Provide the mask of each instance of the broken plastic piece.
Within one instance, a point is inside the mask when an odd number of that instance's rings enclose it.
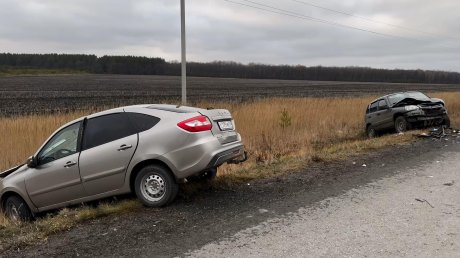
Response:
[[[443,185],[448,186],[453,186],[455,182],[456,181],[454,181],[447,183],[443,184]]]
[[[415,198],[415,200],[423,203],[424,202],[428,204],[431,208],[434,208],[434,206],[433,206],[425,199],[423,199]]]

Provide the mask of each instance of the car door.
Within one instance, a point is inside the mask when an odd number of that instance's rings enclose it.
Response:
[[[393,115],[390,108],[389,107],[387,102],[385,99],[381,99],[378,103],[378,115],[381,122],[380,128],[385,129],[393,127]]]
[[[374,102],[369,105],[369,106],[367,114],[366,113],[367,123],[369,124],[376,129],[377,124],[375,123],[377,122],[376,117],[376,113],[378,109],[378,102]]]
[[[383,99],[379,99],[379,100],[373,103],[373,107],[370,108],[374,110],[373,114],[374,118],[374,124],[376,129],[380,130],[385,129],[385,124],[384,117],[382,116],[384,112],[384,110],[379,109],[379,104],[382,100]]]
[[[78,162],[82,127],[82,122],[80,121],[62,129],[53,136],[44,146],[39,152],[37,156],[37,167],[31,169],[31,173],[26,177],[25,182],[27,191],[33,203],[39,208],[41,208],[74,200],[83,197],[84,193],[79,172]]]
[[[138,136],[128,118],[125,112],[105,115],[88,119],[85,122],[82,145],[82,150],[79,161],[81,175],[84,188],[88,196],[99,194],[119,189],[124,183],[126,170],[137,147],[138,140]]]

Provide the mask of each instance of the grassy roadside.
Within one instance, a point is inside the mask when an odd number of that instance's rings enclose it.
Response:
[[[69,74],[87,74],[87,72],[81,70],[69,69],[47,69],[25,68],[0,68],[0,77],[16,76],[29,75],[48,75]]]
[[[401,146],[409,144],[418,138],[421,131],[413,131],[402,135],[389,134],[375,139],[366,139],[362,137],[354,139],[339,141],[316,147],[313,155],[307,158],[293,157],[282,157],[269,164],[253,164],[249,163],[247,167],[220,174],[216,181],[212,182],[214,187],[218,187],[230,188],[234,186],[254,180],[270,178],[282,176],[291,173],[296,173],[307,167],[312,163],[325,162],[329,162],[345,160],[377,150],[393,146]]]
[[[242,135],[247,149],[251,155],[251,159],[242,165],[225,165],[219,169],[219,175],[213,187],[230,187],[256,179],[274,177],[297,171],[313,162],[341,160],[373,150],[396,145],[407,144],[415,139],[417,132],[413,132],[402,135],[387,135],[374,139],[366,139],[363,134],[363,117],[364,109],[372,97],[360,98],[308,98],[288,99],[278,98],[238,104],[216,103],[200,103],[202,107],[210,106],[227,108],[231,111],[236,121],[237,129]],[[79,223],[99,217],[138,210],[142,206],[135,200],[101,204],[97,207],[84,207],[60,210],[58,214],[48,216],[31,223],[14,224],[0,214],[0,251],[10,248],[18,248],[38,241],[42,241],[52,234],[70,229]],[[0,130],[5,137],[0,137],[0,171],[20,162],[35,151],[52,131],[64,123],[84,115],[88,112],[65,113],[66,114],[0,118]],[[454,125],[460,125],[460,112],[459,93],[443,93],[431,95],[445,99]]]
[[[402,135],[388,135],[375,139],[358,139],[334,143],[324,146],[318,147],[316,155],[307,160],[291,157],[284,157],[272,162],[268,164],[259,164],[253,163],[248,165],[244,168],[235,168],[231,169],[232,172],[223,173],[212,183],[212,187],[219,188],[230,188],[258,179],[270,178],[284,175],[288,173],[294,173],[314,162],[327,162],[346,159],[366,153],[372,150],[377,150],[386,147],[397,145],[404,145],[413,141],[419,132],[412,132]],[[127,213],[138,211],[142,208],[142,204],[136,199],[128,200],[108,202],[104,202],[94,207],[88,206],[83,206],[75,208],[67,208],[60,210],[55,214],[50,214],[31,223],[13,223],[0,214],[0,251],[7,250],[12,248],[19,249],[29,245],[46,241],[49,236],[64,231],[70,230],[80,223],[94,219],[111,215]],[[198,190],[192,186],[184,188],[185,194]]]
[[[105,203],[101,204],[96,207],[88,207],[90,206],[70,209],[66,208],[61,210],[55,215],[48,215],[47,217],[38,219],[32,223],[14,223],[7,220],[4,216],[0,217],[0,251],[12,248],[21,248],[30,244],[46,240],[52,234],[64,231],[69,230],[79,223],[92,219],[113,214],[120,214],[137,210],[142,207],[141,203],[136,200],[127,200],[114,203]]]

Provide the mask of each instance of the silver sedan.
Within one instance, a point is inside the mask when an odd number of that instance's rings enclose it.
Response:
[[[245,161],[247,157],[240,136],[236,131],[234,121],[229,111],[222,109],[202,109],[182,106],[178,107],[170,105],[139,105],[113,109],[77,119],[63,126],[54,133],[50,137],[26,163],[0,173],[0,203],[3,211],[12,219],[25,220],[32,219],[35,213],[102,198],[132,192],[147,206],[158,207],[171,203],[177,195],[179,182],[183,182],[187,179],[210,179],[214,177],[219,166],[225,163],[237,163]]]

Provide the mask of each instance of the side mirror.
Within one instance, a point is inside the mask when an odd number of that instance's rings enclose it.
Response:
[[[37,167],[38,164],[36,163],[38,163],[36,158],[33,156],[32,156],[28,158],[26,163],[29,168],[33,168]]]
[[[389,106],[387,105],[383,106],[380,106],[379,109],[384,110],[388,110],[389,108]]]

